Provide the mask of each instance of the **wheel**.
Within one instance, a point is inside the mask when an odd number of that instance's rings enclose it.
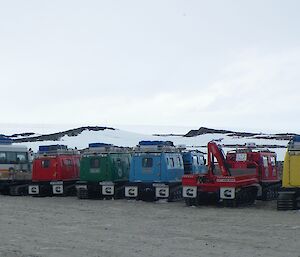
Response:
[[[186,198],[184,199],[185,201],[186,206],[195,206],[196,204],[196,199],[192,198]]]
[[[80,199],[88,199],[89,197],[89,195],[88,190],[84,189],[78,189],[77,192],[77,197]]]
[[[292,210],[296,209],[296,205],[295,192],[280,192],[277,201],[277,210],[281,211],[284,210]]]
[[[223,200],[223,205],[224,207],[228,207],[232,208],[237,206],[237,202],[236,199],[232,199],[234,200]]]

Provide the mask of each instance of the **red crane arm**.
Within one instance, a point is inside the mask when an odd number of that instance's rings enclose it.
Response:
[[[222,151],[215,142],[212,141],[208,143],[208,167],[210,172],[213,173],[214,161],[214,157],[215,157],[221,170],[222,176],[230,176],[230,172],[226,164],[226,161],[224,155]]]

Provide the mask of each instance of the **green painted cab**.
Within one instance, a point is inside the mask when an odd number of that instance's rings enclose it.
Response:
[[[119,147],[102,143],[94,143],[89,145],[89,147],[84,151],[80,163],[80,179],[77,183],[76,189],[78,198],[82,199],[95,198],[112,198],[116,199],[124,197],[125,184],[129,178],[131,156],[129,148]]]
[[[97,182],[106,181],[116,182],[119,181],[127,181],[129,176],[130,164],[130,158],[131,158],[130,154],[126,152],[122,153],[110,152],[112,153],[101,153],[97,154],[85,155],[81,158],[80,165],[80,180],[85,181]]]

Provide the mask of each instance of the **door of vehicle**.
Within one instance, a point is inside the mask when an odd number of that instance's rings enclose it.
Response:
[[[291,186],[299,187],[300,185],[300,160],[299,156],[295,155],[291,155],[290,158],[290,165],[289,163],[290,171],[290,175],[289,177],[290,181],[289,181]]]
[[[135,166],[135,171],[137,175],[137,180],[139,180],[147,182],[147,181],[151,182],[156,181],[160,181],[161,179],[161,154],[144,154],[140,156],[139,160],[134,162]]]

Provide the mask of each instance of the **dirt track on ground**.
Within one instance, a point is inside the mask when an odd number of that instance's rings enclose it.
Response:
[[[300,256],[300,211],[277,212],[275,202],[264,203],[258,202],[255,206],[234,209],[215,207],[185,207],[183,202],[173,203],[150,203],[121,200],[110,201],[80,200],[72,197],[62,198],[44,198],[0,196],[0,257],[7,257],[64,257],[68,256],[77,257],[115,256],[122,257],[153,256],[171,257],[192,256],[288,256]]]

